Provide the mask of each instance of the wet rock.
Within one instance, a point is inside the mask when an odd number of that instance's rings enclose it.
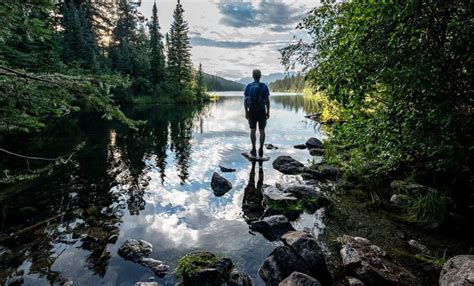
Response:
[[[265,147],[269,150],[278,149],[278,147],[272,144],[265,144]]]
[[[156,276],[163,276],[168,271],[169,267],[169,266],[162,263],[162,261],[157,260],[150,258],[142,258],[137,262],[140,264],[148,268],[154,272]]]
[[[413,239],[411,240],[409,240],[408,243],[411,247],[420,252],[424,254],[430,255],[431,253],[429,249],[426,246],[419,242]]]
[[[128,260],[135,261],[133,262],[138,262],[141,258],[148,257],[152,252],[152,245],[148,242],[143,240],[129,239],[119,248],[118,253],[119,255]]]
[[[301,184],[293,184],[295,185],[290,185],[283,189],[285,192],[293,195],[299,199],[301,203],[308,212],[313,212],[321,208],[329,205],[330,203],[329,199],[324,195],[324,193],[318,190],[312,186]]]
[[[393,194],[390,198],[390,203],[395,206],[398,207],[404,207],[408,206],[410,202],[410,198],[408,195],[402,194]]]
[[[305,179],[326,180],[335,180],[341,177],[342,173],[340,169],[340,168],[333,166],[322,164],[320,165],[319,165],[314,168],[304,168],[304,172],[303,176]]]
[[[13,277],[7,280],[6,284],[5,285],[11,286],[15,286],[24,285],[24,281],[23,277],[16,276],[18,277]]]
[[[347,276],[346,279],[347,286],[365,286],[365,284],[360,280],[356,278],[351,276]]]
[[[324,155],[324,149],[322,148],[313,148],[309,149],[309,152],[311,156],[320,156]]]
[[[293,272],[296,271],[304,273],[308,273],[309,271],[306,265],[302,260],[290,247],[286,246],[279,246],[274,249],[272,253],[267,257],[258,271],[260,276],[264,281],[267,286],[276,286]]]
[[[318,139],[313,137],[311,137],[311,138],[307,140],[305,144],[307,148],[324,148],[323,142]]]
[[[282,236],[281,240],[289,247],[303,260],[309,271],[308,273],[317,279],[325,285],[330,285],[332,280],[326,264],[325,258],[319,245],[317,241],[313,236],[308,233],[300,231],[293,231],[289,232]]]
[[[222,173],[223,172],[235,172],[236,170],[237,169],[228,168],[221,165],[219,165],[219,167]]]
[[[389,258],[383,249],[373,244],[368,240],[364,238],[344,235],[341,240],[343,246],[340,251],[343,263],[343,264],[349,272],[352,272],[354,276],[360,279],[369,285],[419,285],[419,282],[415,276],[397,262]]]
[[[273,241],[278,239],[287,232],[295,230],[289,222],[287,217],[283,215],[275,215],[273,216],[265,217],[261,220],[250,223],[250,229],[258,232],[262,234],[266,238]]]
[[[125,259],[130,260],[143,266],[148,268],[154,272],[158,276],[162,276],[168,271],[169,267],[168,265],[164,265],[161,261],[153,259],[148,257],[152,252],[152,245],[148,242],[143,240],[129,239],[118,249],[118,254]]]
[[[236,270],[235,270],[231,272],[229,278],[229,283],[228,281],[229,286],[252,286],[253,284],[252,280],[249,275],[243,272]]]
[[[437,192],[437,190],[433,188],[426,186],[418,184],[408,182],[399,180],[391,182],[391,186],[392,190],[394,193],[411,195],[416,195],[420,194],[422,195],[426,194],[430,192]]]
[[[279,156],[274,160],[272,164],[273,168],[283,173],[283,174],[294,175],[299,173],[303,170],[304,166],[302,163],[296,160],[289,156]]]
[[[440,286],[463,286],[474,285],[474,255],[460,255],[451,258],[444,264],[440,274],[439,283]]]
[[[279,286],[321,286],[320,282],[314,278],[306,274],[299,272],[296,271],[279,283]]]
[[[292,146],[296,149],[307,149],[307,146],[304,144],[299,144]]]
[[[135,286],[159,286],[161,285],[156,282],[137,282],[136,281]]]
[[[222,258],[214,264],[214,268],[216,268],[221,274],[225,280],[228,280],[230,273],[233,267],[233,263],[232,263],[231,259],[227,258]]]
[[[297,200],[297,198],[288,193],[281,190],[276,187],[267,185],[265,185],[262,190],[263,197],[264,201],[268,204],[270,202],[280,202],[289,203],[293,202]]]
[[[190,285],[189,286],[199,285],[206,286],[220,286],[224,285],[225,282],[221,274],[217,269],[213,268],[209,268],[207,269],[203,269],[196,272],[190,277],[182,282],[184,286]]]
[[[226,179],[220,175],[214,171],[211,182],[211,187],[213,191],[216,196],[221,196],[228,192],[232,188],[232,184]]]

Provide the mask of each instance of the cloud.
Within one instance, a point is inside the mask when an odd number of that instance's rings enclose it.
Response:
[[[200,46],[217,47],[221,48],[238,49],[243,49],[259,45],[261,44],[260,42],[244,41],[233,41],[215,40],[198,36],[193,36],[195,37],[191,37],[190,41],[192,46]]]
[[[273,1],[263,0],[255,7],[251,2],[245,2],[242,0],[221,0],[217,5],[218,8],[223,17],[220,21],[221,24],[235,28],[256,27],[264,27],[274,32],[285,32],[293,29],[297,22],[301,20],[303,16],[304,10],[303,6],[296,6],[294,2],[292,4],[274,0]]]

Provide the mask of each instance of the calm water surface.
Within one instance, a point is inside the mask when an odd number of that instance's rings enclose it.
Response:
[[[147,120],[146,125],[137,133],[116,124],[102,121],[97,118],[72,118],[58,122],[56,126],[37,135],[4,142],[10,149],[26,154],[53,156],[75,152],[72,164],[57,166],[49,174],[33,182],[14,185],[0,184],[0,251],[1,259],[0,282],[15,276],[22,276],[26,285],[46,285],[74,281],[73,285],[132,285],[138,281],[147,281],[155,275],[143,267],[117,256],[117,249],[128,238],[145,239],[155,246],[151,257],[162,261],[174,268],[179,256],[195,250],[205,250],[230,257],[239,269],[251,275],[256,285],[263,285],[257,273],[259,266],[276,245],[257,234],[249,233],[248,220],[252,216],[247,205],[257,183],[273,184],[282,181],[300,180],[297,176],[286,176],[272,169],[271,161],[284,153],[304,162],[311,159],[306,150],[296,150],[291,146],[304,142],[311,136],[322,138],[318,128],[303,116],[314,111],[314,103],[298,95],[273,94],[271,98],[271,116],[267,128],[267,142],[278,146],[279,150],[267,150],[271,160],[264,163],[262,171],[251,172],[251,165],[240,153],[249,150],[248,126],[245,119],[240,93],[222,93],[219,100],[201,107],[169,106],[135,108],[126,112],[133,118]],[[210,178],[220,165],[236,169],[235,173],[222,174],[233,183],[233,189],[222,197],[216,197],[210,189]],[[299,229],[309,228],[316,236],[323,226],[318,216],[304,215],[293,224]],[[18,170],[25,169],[25,161],[2,156],[0,163]],[[171,271],[166,276],[155,280],[163,285],[174,285],[176,279]],[[16,238],[7,238],[10,233],[18,233]]]

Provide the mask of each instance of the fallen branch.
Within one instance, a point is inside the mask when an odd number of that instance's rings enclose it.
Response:
[[[62,159],[62,157],[52,158],[47,158],[31,156],[27,156],[15,153],[2,148],[0,148],[0,152],[1,151],[8,154],[21,158],[28,160],[34,160],[53,161],[57,161]],[[67,163],[71,157],[73,155],[71,154],[65,162]]]
[[[39,222],[30,226],[23,228],[8,235],[1,236],[0,239],[0,243],[10,239],[13,238],[14,238],[24,233],[34,229],[38,227],[48,223],[58,218],[63,216],[65,213],[66,212],[62,212],[52,217]]]

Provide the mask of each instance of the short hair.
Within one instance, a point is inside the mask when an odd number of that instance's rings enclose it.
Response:
[[[254,69],[252,73],[253,78],[256,80],[260,80],[261,76],[261,71],[258,69]]]

